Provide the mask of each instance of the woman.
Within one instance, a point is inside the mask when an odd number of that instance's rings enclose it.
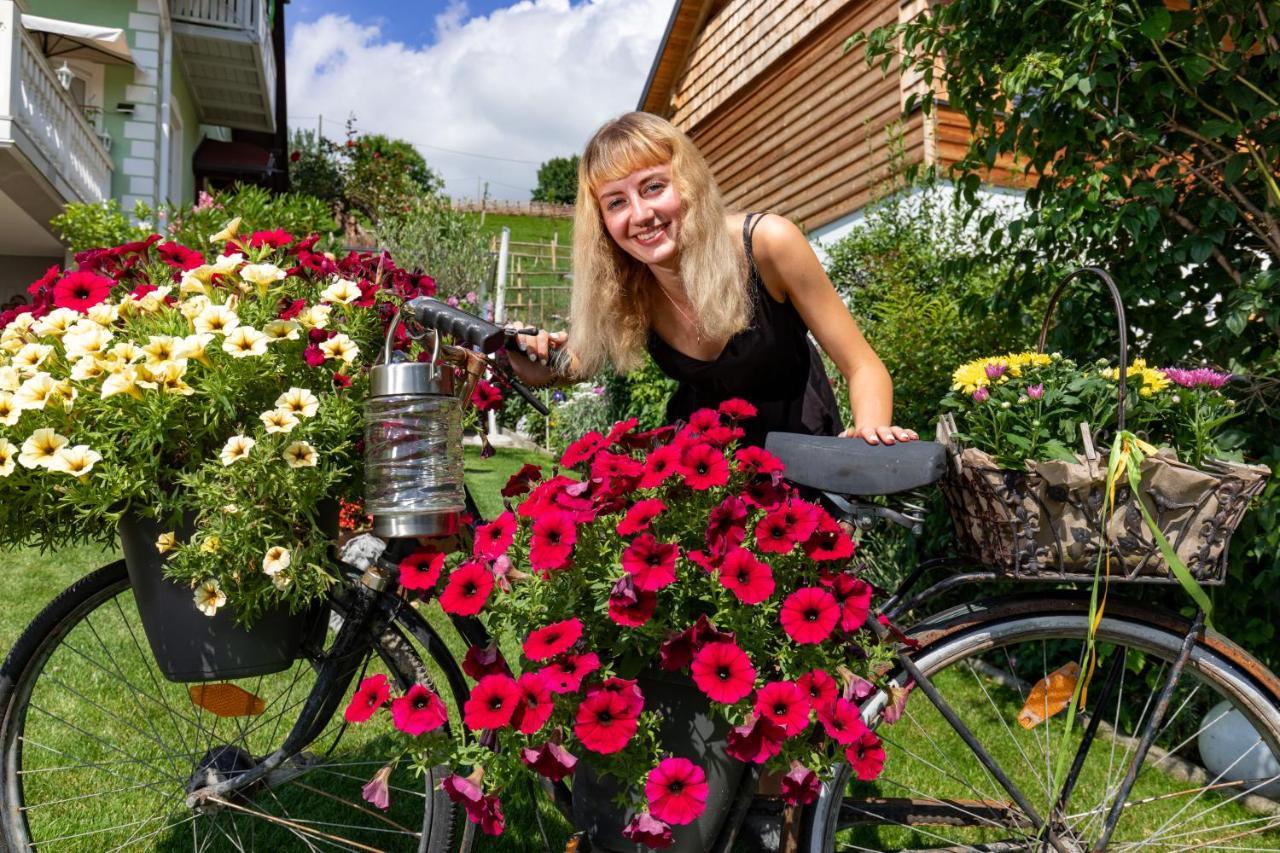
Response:
[[[685,134],[658,116],[634,111],[604,124],[589,141],[580,161],[573,252],[574,285],[570,314],[571,335],[544,332],[518,338],[530,360],[513,359],[516,375],[533,385],[593,375],[607,363],[623,373],[641,364],[646,349],[663,371],[680,383],[667,408],[668,422],[685,419],[695,410],[738,396],[757,406],[758,416],[747,422],[746,443],[760,445],[770,430],[859,437],[874,445],[917,439],[915,432],[891,424],[892,382],[882,362],[866,342],[799,228],[779,215],[727,213],[706,162]],[[847,380],[854,426],[843,430],[834,395],[820,358],[808,336],[810,331]],[[549,362],[567,365],[563,373],[549,366]]]

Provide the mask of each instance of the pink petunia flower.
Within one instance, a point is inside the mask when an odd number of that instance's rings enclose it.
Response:
[[[631,536],[648,530],[653,520],[668,507],[661,500],[653,498],[639,500],[630,507],[624,517],[616,526],[616,532],[622,536]]]
[[[810,705],[807,697],[795,682],[788,681],[775,681],[767,684],[758,690],[756,694],[755,713],[768,718],[783,728],[786,737],[793,737],[805,729],[809,723]]]
[[[443,552],[420,550],[404,558],[399,564],[400,586],[413,591],[424,591],[434,588],[440,577],[446,556]]]
[[[521,675],[517,683],[522,693],[521,700],[512,717],[512,725],[523,734],[532,735],[542,728],[550,718],[554,710],[553,696],[545,681],[538,672],[526,672]]]
[[[745,502],[735,496],[729,496],[711,510],[708,516],[708,524],[705,536],[707,548],[713,553],[722,554],[730,548],[741,544],[745,537],[748,512]]]
[[[817,799],[821,790],[821,782],[816,772],[794,761],[792,769],[783,776],[781,783],[781,793],[785,802],[792,806],[813,804]]]
[[[656,610],[657,596],[655,592],[636,589],[632,575],[624,574],[611,588],[608,605],[608,613],[611,620],[620,625],[627,627],[638,627],[648,621]]]
[[[583,634],[583,624],[578,618],[573,618],[550,624],[543,628],[532,631],[523,644],[524,653],[530,660],[540,662],[565,652],[575,644]]]
[[[757,408],[745,400],[734,398],[722,402],[716,410],[722,415],[736,422],[757,416]]]
[[[722,452],[709,444],[697,443],[685,448],[680,457],[680,470],[687,485],[694,490],[701,491],[726,485],[729,477],[729,468]]]
[[[820,587],[803,587],[793,592],[784,600],[780,614],[780,621],[784,630],[793,641],[800,644],[819,644],[828,638],[840,618],[840,608],[835,598],[828,592]]]
[[[748,723],[731,729],[727,736],[727,754],[734,759],[747,763],[762,764],[769,760],[779,753],[786,736],[783,728],[766,716],[753,714]]]
[[[475,561],[468,561],[454,569],[450,574],[445,587],[439,598],[441,608],[447,613],[462,616],[471,616],[477,614],[484,606],[494,586],[494,578],[489,568],[482,563]]]
[[[439,728],[447,722],[447,711],[441,698],[422,684],[413,684],[404,695],[392,701],[391,708],[393,723],[398,730],[413,736],[418,736]]]
[[[670,825],[646,812],[642,812],[635,815],[622,832],[623,836],[629,840],[653,849],[664,849],[674,844]]]
[[[559,782],[574,772],[578,759],[562,746],[549,741],[536,748],[526,747],[521,750],[521,761],[540,775],[554,782]]]
[[[358,723],[367,721],[377,709],[387,702],[390,696],[390,689],[386,674],[377,674],[363,679],[344,712],[344,718],[347,722]]]
[[[600,668],[600,662],[598,654],[590,652],[578,655],[565,655],[538,671],[550,691],[557,694],[571,693],[579,690],[583,679]]]
[[[716,642],[706,644],[694,654],[691,666],[692,677],[695,683],[711,700],[727,704],[735,703],[749,694],[754,686],[756,671],[749,658],[734,642]]]
[[[691,823],[705,811],[708,792],[706,775],[702,768],[684,757],[665,758],[648,775],[645,786],[645,793],[651,815],[672,825],[683,825]]]
[[[543,513],[535,519],[532,530],[532,537],[530,547],[530,562],[534,569],[545,574],[566,567],[576,542],[577,535],[576,526],[568,513],[556,510],[552,510]]]
[[[613,691],[594,691],[580,704],[576,715],[574,733],[584,747],[600,754],[611,754],[622,750],[634,735],[638,724],[636,715],[631,713],[632,706],[626,698]]]
[[[505,553],[514,540],[517,524],[515,517],[510,511],[505,511],[493,521],[476,528],[473,549],[473,556],[486,560],[493,560]]]
[[[846,758],[858,779],[862,781],[872,781],[880,775],[885,762],[885,753],[881,740],[871,731],[865,728],[845,750]]]
[[[658,542],[652,534],[645,533],[636,537],[622,553],[621,562],[623,570],[632,576],[636,589],[644,591],[654,592],[676,581],[676,559],[678,551],[676,544]]]
[[[681,456],[680,448],[673,445],[664,445],[649,453],[644,464],[644,469],[637,487],[644,489],[656,488],[679,471],[680,460]]]
[[[462,668],[465,674],[477,681],[488,675],[497,674],[511,675],[511,670],[499,651],[495,641],[491,641],[487,646],[469,646],[462,663]]]
[[[464,706],[464,722],[468,729],[474,730],[499,729],[507,726],[523,699],[524,693],[515,680],[506,675],[496,674],[483,677],[472,691]]]
[[[807,697],[811,707],[817,715],[819,720],[823,720],[838,696],[839,688],[833,676],[821,669],[815,669],[797,678],[797,685]]]
[[[726,554],[719,564],[718,573],[721,583],[735,595],[741,603],[751,605],[758,604],[768,599],[775,591],[775,582],[770,566],[759,560],[748,550],[736,547]]]

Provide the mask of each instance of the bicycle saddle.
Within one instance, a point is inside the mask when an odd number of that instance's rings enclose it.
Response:
[[[906,491],[933,483],[945,474],[945,449],[937,442],[915,441],[891,445],[870,445],[860,439],[777,432],[770,432],[766,438],[766,449],[784,462],[786,479],[798,484],[836,494],[862,496],[885,495]]]

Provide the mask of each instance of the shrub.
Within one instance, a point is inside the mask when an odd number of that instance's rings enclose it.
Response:
[[[463,213],[453,210],[448,199],[440,196],[422,196],[410,201],[406,210],[385,217],[375,229],[379,245],[390,252],[405,266],[429,270],[436,281],[437,291],[442,297],[483,291],[493,275],[494,263],[486,239],[475,221]]]
[[[623,421],[635,416],[640,430],[651,429],[664,424],[667,401],[678,383],[666,376],[650,358],[646,358],[642,366],[625,375],[609,372],[603,380],[612,420]]]
[[[116,199],[111,199],[100,203],[69,202],[62,212],[51,219],[51,224],[71,252],[79,252],[87,249],[118,245],[139,239],[148,233],[148,229],[133,224]],[[140,220],[150,212],[143,208],[136,211]]]
[[[297,237],[319,234],[323,237],[319,248],[338,248],[334,234],[336,225],[331,211],[322,200],[300,193],[273,193],[261,187],[237,183],[231,189],[201,193],[195,205],[183,208],[170,208],[162,213],[169,223],[163,229],[170,240],[192,247],[202,247],[207,243],[208,235],[218,232],[228,220],[239,217],[241,230],[247,232],[279,229]]]

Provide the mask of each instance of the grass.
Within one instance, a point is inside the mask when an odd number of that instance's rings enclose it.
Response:
[[[504,226],[511,230],[511,241],[516,242],[532,242],[547,243],[555,234],[559,246],[567,253],[572,241],[573,221],[569,218],[558,218],[521,215],[502,215],[486,213],[482,231],[487,235],[499,235]],[[479,226],[480,213],[467,214]]]

